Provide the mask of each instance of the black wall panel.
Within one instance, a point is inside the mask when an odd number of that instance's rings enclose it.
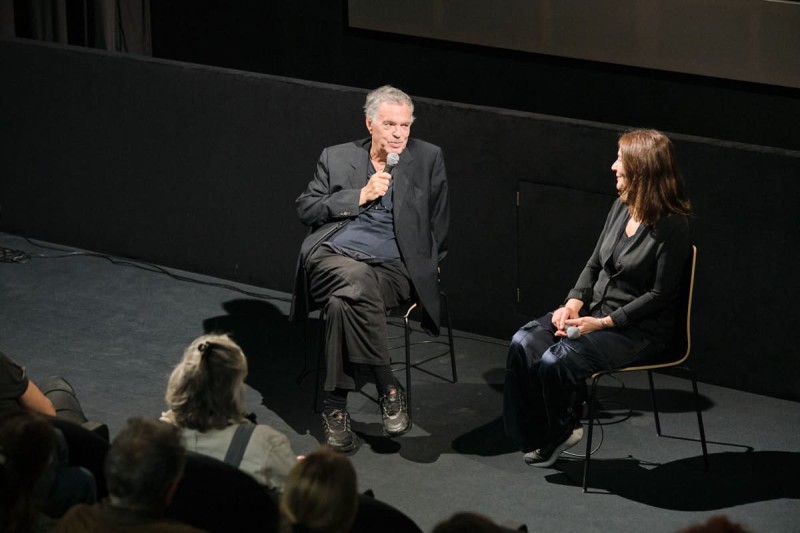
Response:
[[[6,82],[0,85],[0,144],[4,165],[0,188],[4,231],[245,282],[290,292],[297,249],[306,229],[296,219],[293,202],[309,180],[322,147],[366,135],[361,108],[365,90],[178,63],[16,41],[0,42],[0,63]],[[563,204],[579,206],[581,195],[614,195],[614,180],[611,168],[621,127],[418,98],[413,134],[444,147],[452,195],[451,252],[442,267],[456,328],[507,339],[531,312],[516,302],[521,234],[537,233],[541,250],[525,245],[525,263],[578,272],[580,266],[560,255],[565,225],[596,235],[601,227],[587,211],[565,208],[555,220],[539,217],[539,228],[518,227],[517,193],[522,181],[560,189]],[[800,230],[800,152],[673,135],[697,213],[692,229],[699,251],[696,309],[695,360],[704,381],[800,400],[800,358],[789,336],[779,333],[797,320],[795,272]]]
[[[692,75],[517,51],[355,29],[348,26],[347,0],[271,0],[267,2],[232,2],[224,0],[172,0],[168,2],[152,2],[153,54],[157,57],[357,87],[375,87],[390,82],[412,94],[454,102],[491,106],[586,120],[643,127],[766,146],[800,149],[800,89],[714,78],[708,72]],[[639,8],[657,13],[677,8],[670,3],[640,3]],[[756,28],[743,28],[733,47],[750,41]],[[639,48],[646,48],[656,33],[643,32]],[[799,58],[800,53],[789,45],[780,57]],[[689,56],[699,65],[707,58],[702,49]],[[618,20],[611,31],[630,33],[628,25]],[[448,28],[462,29],[456,17],[447,21]],[[712,9],[708,2],[696,2],[698,9]],[[770,26],[763,30],[770,34],[784,30]],[[576,40],[598,30],[588,27]],[[605,41],[610,47],[628,36]],[[385,18],[404,18],[386,11]],[[651,23],[656,26],[666,21],[654,18]],[[495,3],[482,2],[496,10]],[[793,39],[796,32],[784,31]],[[545,28],[553,32],[559,25]]]

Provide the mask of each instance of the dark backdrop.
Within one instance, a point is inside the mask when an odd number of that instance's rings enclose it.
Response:
[[[293,202],[311,177],[317,157],[324,146],[366,135],[361,110],[365,89],[320,84],[251,73],[21,41],[0,42],[0,62],[7,82],[0,85],[0,144],[4,163],[0,189],[3,230],[41,239],[124,256],[290,292],[297,248],[306,230],[297,221]],[[592,241],[601,228],[588,209],[574,209],[585,195],[613,195],[612,165],[620,127],[513,111],[464,105],[418,97],[414,134],[444,147],[452,194],[451,252],[442,267],[456,328],[507,339],[526,318],[559,304],[547,296],[517,290],[539,271],[564,273],[548,282],[565,295],[580,267],[560,251],[585,239]],[[779,397],[800,399],[800,358],[786,328],[797,320],[795,268],[798,261],[800,152],[673,135],[698,215],[692,227],[699,250],[695,358],[702,380]],[[530,203],[527,190],[560,190]],[[565,233],[562,224],[581,229]],[[541,228],[523,221],[540,219]]]
[[[271,0],[267,2],[231,2],[227,0],[173,0],[152,3],[153,55],[158,57],[357,87],[374,87],[391,82],[413,95],[638,127],[653,127],[661,130],[768,146],[800,149],[800,90],[572,59],[352,29],[347,26],[347,0]],[[629,31],[620,25],[618,32]]]

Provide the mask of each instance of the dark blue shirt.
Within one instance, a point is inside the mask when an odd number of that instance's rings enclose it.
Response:
[[[393,181],[390,181],[389,187],[385,195],[373,201],[371,205],[343,227],[324,244],[338,253],[365,262],[387,262],[401,259],[394,230],[393,207]],[[376,171],[370,161],[367,179]]]

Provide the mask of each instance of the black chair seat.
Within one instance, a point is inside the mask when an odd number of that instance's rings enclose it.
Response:
[[[279,513],[277,501],[267,488],[261,485],[252,477],[239,469],[214,458],[193,452],[187,452],[187,459],[184,473],[167,513],[168,517],[210,532],[277,532],[279,525]]]

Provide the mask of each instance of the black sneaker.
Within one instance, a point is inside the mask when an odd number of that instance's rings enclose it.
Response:
[[[405,398],[402,392],[396,386],[389,386],[385,395],[381,397],[380,402],[384,433],[389,437],[399,436],[407,432],[410,428],[410,423],[407,411]]]
[[[338,452],[349,452],[358,448],[359,443],[358,438],[351,430],[349,413],[345,410],[334,410],[330,414],[322,413],[324,432],[327,446]]]
[[[557,460],[562,452],[574,446],[583,439],[583,427],[578,423],[574,425],[572,430],[565,430],[561,437],[554,442],[535,451],[524,454],[524,460],[529,466],[544,467],[551,467]]]

